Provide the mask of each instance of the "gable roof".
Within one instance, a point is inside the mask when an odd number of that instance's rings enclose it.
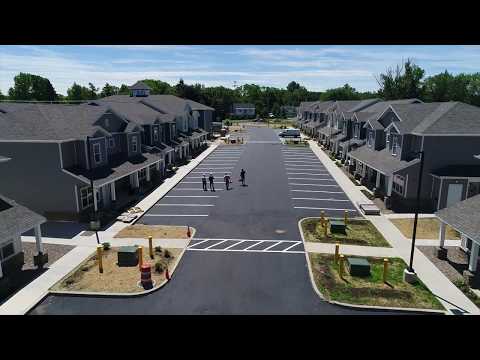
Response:
[[[137,81],[135,84],[129,87],[130,90],[151,90],[151,89],[148,85],[141,81]]]
[[[438,218],[469,238],[476,241],[477,243],[480,242],[480,194],[454,204],[452,206],[439,210],[435,214]]]
[[[401,133],[411,133],[421,135],[450,135],[480,135],[480,108],[475,106],[459,102],[437,102],[433,103],[409,104],[395,104],[390,106],[399,119],[395,124]]]
[[[10,103],[6,102],[0,102],[0,113],[7,113],[16,111],[24,109],[30,107],[34,105],[33,103],[18,103],[14,102]]]
[[[25,232],[42,223],[46,222],[46,219],[42,216],[34,212],[10,199],[0,194],[0,239],[10,238],[14,235]]]
[[[109,134],[106,130],[94,123],[109,109],[103,106],[68,105],[62,104],[31,104],[32,106],[0,116],[0,140],[62,140],[82,138],[93,135],[99,132]]]

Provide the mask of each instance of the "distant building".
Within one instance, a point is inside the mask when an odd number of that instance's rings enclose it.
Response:
[[[255,116],[255,105],[250,103],[234,103],[232,106],[232,115],[236,116],[240,116],[251,117]]]
[[[131,90],[131,96],[135,97],[148,96],[150,95],[151,88],[146,84],[144,82],[138,81],[133,85],[128,88]]]

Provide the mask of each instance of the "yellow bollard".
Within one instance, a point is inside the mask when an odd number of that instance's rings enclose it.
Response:
[[[383,282],[386,283],[387,283],[388,270],[389,260],[386,258],[384,258],[383,261]]]
[[[344,215],[344,221],[346,227],[348,220],[348,212],[349,211],[345,210]]]
[[[337,264],[339,256],[339,248],[340,244],[338,243],[336,243],[335,248],[335,255],[334,260],[335,264]]]
[[[149,242],[149,254],[151,259],[154,259],[153,250],[152,238],[151,234],[148,238]]]
[[[143,247],[141,246],[139,246],[137,251],[138,251],[139,264],[139,268],[141,271],[141,267],[143,264]]]
[[[342,255],[344,254],[340,255],[339,268],[339,274],[340,278],[343,278],[343,274],[344,260],[344,255]]]
[[[97,248],[97,254],[98,262],[99,272],[102,273],[103,273],[103,247],[102,245],[98,245]]]

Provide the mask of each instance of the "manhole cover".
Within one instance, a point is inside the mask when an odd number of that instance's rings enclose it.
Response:
[[[286,230],[277,229],[276,231],[275,229],[275,233],[279,234],[283,234],[286,233]]]

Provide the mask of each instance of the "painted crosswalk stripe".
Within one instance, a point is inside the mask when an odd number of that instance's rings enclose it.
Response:
[[[335,199],[329,198],[331,199],[323,198],[325,199],[313,198],[292,198],[292,200],[300,200],[323,201],[337,201],[344,202],[348,202],[351,200],[339,199]]]
[[[203,249],[210,249],[212,247],[217,246],[229,240],[224,240],[222,241],[221,241],[205,248]]]
[[[300,172],[296,173],[287,173],[287,175],[301,175],[318,176],[324,176],[329,174],[328,172],[314,173],[305,173]]]
[[[227,247],[222,250],[227,250],[246,241],[248,240],[242,240],[238,242],[235,242],[234,244]]]
[[[297,160],[299,161],[295,160],[284,160],[285,164],[294,163],[292,164],[299,163],[316,164],[320,164],[320,162],[318,161],[309,161]]]
[[[286,168],[287,171],[300,171],[298,170],[307,171],[322,171],[323,168]]]
[[[276,242],[276,243],[262,250],[262,251],[266,251],[271,248],[279,244],[279,242]]]
[[[282,250],[282,252],[286,252],[290,249],[298,245],[300,242],[295,242],[294,244]]]
[[[208,241],[210,241],[210,239],[206,239],[204,240],[199,242],[191,245],[188,247],[191,247],[199,245]]]
[[[175,188],[172,190],[177,191],[193,191],[191,190],[205,191],[202,188]],[[223,189],[216,189],[216,191],[223,191]]]
[[[305,180],[309,181],[307,180],[318,181],[330,181],[326,178],[298,178],[294,177],[296,178],[288,178],[288,180]]]

